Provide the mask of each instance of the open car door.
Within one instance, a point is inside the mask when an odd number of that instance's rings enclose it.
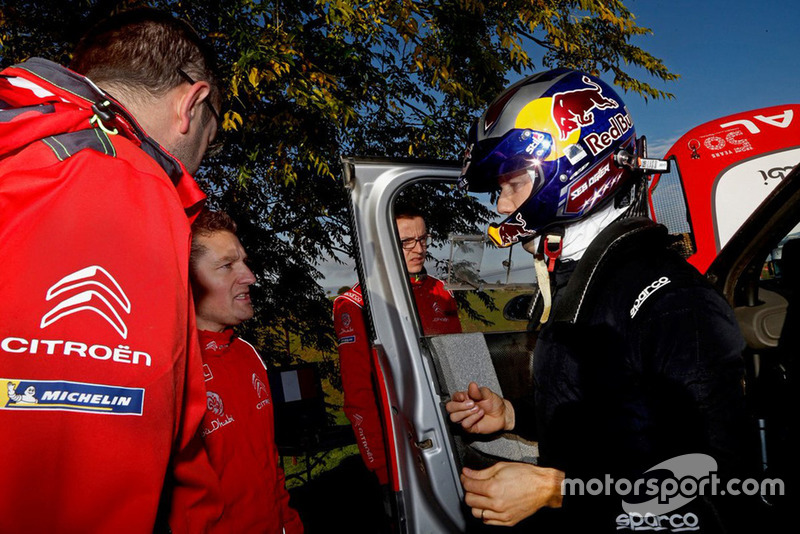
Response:
[[[428,249],[427,274],[439,277],[458,302],[463,333],[426,335],[410,285],[395,225],[394,206],[398,198],[420,186],[454,187],[460,173],[460,164],[452,162],[393,161],[374,159],[344,159],[345,185],[349,191],[358,253],[357,262],[375,360],[374,365],[383,417],[391,484],[395,497],[395,517],[399,532],[471,532],[485,528],[462,502],[464,496],[459,477],[462,466],[486,467],[500,459],[536,462],[538,455],[537,445],[508,434],[487,439],[460,435],[458,428],[450,423],[444,407],[452,392],[465,389],[471,379],[509,396],[532,389],[532,353],[536,333],[527,331],[527,323],[504,320],[501,307],[514,296],[535,291],[532,256],[511,259],[509,250],[490,250],[482,235],[454,235]]]

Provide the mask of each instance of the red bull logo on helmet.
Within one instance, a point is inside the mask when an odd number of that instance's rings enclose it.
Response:
[[[500,247],[507,247],[517,242],[522,237],[526,237],[534,234],[534,232],[527,229],[525,221],[521,214],[517,213],[514,221],[507,221],[500,224],[491,224],[488,229],[487,233],[494,243]]]
[[[589,77],[584,75],[581,80],[588,86],[577,89],[553,94],[551,111],[552,117],[559,130],[560,140],[565,141],[574,130],[594,124],[594,115],[593,110],[597,109],[601,110],[621,107],[619,103],[614,99],[604,96],[601,86],[594,82]]]

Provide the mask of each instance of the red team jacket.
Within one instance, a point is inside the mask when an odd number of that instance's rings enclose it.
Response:
[[[356,285],[334,300],[334,325],[338,340],[338,349],[344,396],[344,410],[353,427],[362,458],[369,469],[375,473],[381,485],[388,483],[388,475],[382,425],[373,385],[371,349],[362,311],[363,302],[360,284]],[[411,283],[424,334],[431,335],[458,333],[462,331],[456,303],[451,293],[445,289],[443,282],[433,277],[424,275],[411,275]]]
[[[196,431],[206,411],[206,397],[188,278],[191,221],[205,198],[181,164],[145,135],[120,105],[109,99],[109,108],[94,105],[108,98],[84,78],[47,60],[33,59],[0,72],[0,384],[0,470],[5,484],[0,503],[0,532],[152,532],[165,479],[171,488],[173,532],[200,532],[221,513],[217,481]],[[98,128],[100,116],[107,132]]]
[[[213,466],[220,478],[225,504],[225,512],[216,530],[226,533],[302,534],[303,527],[297,512],[289,506],[289,495],[285,487],[284,474],[278,463],[278,454],[275,442],[272,398],[265,366],[255,349],[248,343],[234,336],[232,329],[221,333],[199,331],[207,393],[207,411],[202,425],[201,432]]]

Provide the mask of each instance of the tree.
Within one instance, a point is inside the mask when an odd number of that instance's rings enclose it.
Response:
[[[320,262],[337,254],[353,255],[345,193],[340,184],[340,155],[458,159],[469,123],[508,83],[508,77],[524,75],[540,67],[569,66],[608,78],[624,90],[648,98],[672,98],[630,72],[640,72],[663,82],[677,78],[659,60],[631,43],[632,38],[647,34],[620,0],[231,0],[159,1],[65,0],[58,2],[23,0],[0,4],[0,58],[4,67],[36,54],[67,63],[69,52],[82,31],[98,19],[119,9],[146,4],[165,8],[189,20],[218,49],[225,96],[222,138],[227,150],[207,162],[197,176],[214,206],[227,210],[240,225],[241,237],[251,256],[259,281],[253,292],[258,318],[245,326],[247,336],[253,338],[269,361],[289,362],[285,341],[290,337],[323,352],[332,350],[331,303],[320,286]],[[435,239],[442,240],[449,232],[477,232],[489,217],[486,208],[443,187],[431,187],[418,202],[437,208],[429,226]],[[335,363],[326,359],[324,372],[334,373]]]

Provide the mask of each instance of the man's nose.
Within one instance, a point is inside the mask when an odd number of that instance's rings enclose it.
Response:
[[[513,202],[509,199],[507,195],[501,194],[497,201],[496,211],[500,214],[509,215],[515,210]]]
[[[241,273],[239,281],[242,284],[250,285],[256,282],[256,278],[255,276],[248,266],[244,265]]]

